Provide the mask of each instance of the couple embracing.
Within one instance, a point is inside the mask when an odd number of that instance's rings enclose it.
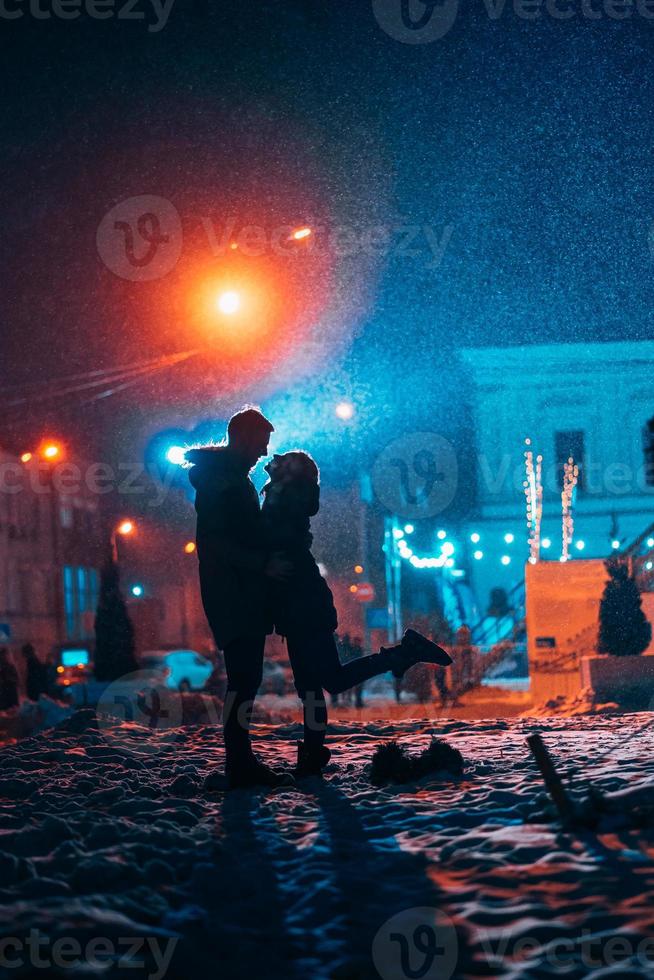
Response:
[[[304,734],[293,775],[296,779],[320,774],[331,756],[325,744],[327,717],[325,691],[335,695],[389,670],[397,678],[419,661],[447,665],[452,662],[447,652],[414,630],[407,630],[401,643],[341,665],[335,640],[337,617],[332,595],[313,558],[310,520],[319,510],[319,471],[312,457],[299,451],[274,456],[265,468],[270,478],[262,491],[263,506],[249,475],[260,458],[267,456],[273,425],[256,409],[248,406],[229,419],[226,445],[189,449],[190,480],[196,492],[197,543],[202,601],[217,647],[223,651],[227,676],[223,724],[228,787],[288,786],[291,775],[268,767],[253,754],[249,733],[253,704],[261,682],[265,639],[273,630],[286,639],[295,685],[304,707]]]

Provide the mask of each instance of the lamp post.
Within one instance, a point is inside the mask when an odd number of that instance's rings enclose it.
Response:
[[[350,401],[344,399],[336,404],[334,411],[336,416],[345,425],[346,445],[347,452],[355,455],[355,470],[356,474],[355,485],[359,508],[359,552],[358,565],[362,567],[362,571],[368,569],[369,538],[368,533],[368,478],[359,460],[359,448],[351,427],[356,415],[355,405]],[[365,652],[369,654],[371,647],[371,635],[367,612],[367,606],[364,602],[362,606],[363,626],[363,643]]]
[[[126,537],[135,533],[136,527],[133,521],[129,519],[124,519],[113,527],[110,539],[110,546],[111,558],[114,564],[118,565],[118,536]]]

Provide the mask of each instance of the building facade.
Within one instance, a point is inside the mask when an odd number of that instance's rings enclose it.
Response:
[[[542,510],[540,560],[560,561],[562,553],[562,523],[561,496],[564,461],[572,457],[580,470],[572,501],[574,528],[569,559],[603,558],[628,546],[642,534],[646,538],[654,517],[654,341],[609,343],[539,345],[516,348],[465,349],[461,354],[470,382],[472,416],[474,420],[476,505],[461,531],[469,579],[482,616],[501,589],[508,597],[519,592],[529,554],[525,491],[525,440],[529,438],[534,455],[542,455]]]
[[[92,639],[104,540],[98,497],[92,494],[81,479],[71,479],[71,471],[28,454],[22,459],[0,450],[0,643],[14,649],[27,642],[32,642],[43,657],[55,646],[83,644]]]

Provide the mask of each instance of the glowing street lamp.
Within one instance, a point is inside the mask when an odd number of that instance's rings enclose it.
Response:
[[[55,443],[46,443],[41,451],[41,453],[44,459],[51,461],[58,458],[62,453],[61,446]]]
[[[194,541],[188,541],[184,546],[184,552],[189,555],[195,553],[196,549],[196,545]]]
[[[291,240],[300,241],[305,240],[312,235],[312,228],[304,226],[306,227],[301,227],[294,230],[291,236]]]
[[[232,315],[239,311],[241,303],[239,293],[233,290],[227,290],[219,294],[216,301],[217,308],[219,312],[225,315]]]

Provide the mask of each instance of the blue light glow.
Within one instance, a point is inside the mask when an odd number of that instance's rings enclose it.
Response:
[[[180,466],[185,464],[185,455],[186,451],[185,447],[176,445],[169,448],[166,453],[166,458],[171,464]]]

